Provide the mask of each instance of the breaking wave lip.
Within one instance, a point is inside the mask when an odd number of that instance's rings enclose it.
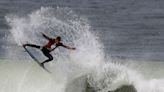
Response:
[[[53,37],[54,36],[60,35],[64,38],[63,42],[74,46],[78,48],[75,52],[71,52],[61,48],[56,50],[53,54],[55,60],[45,67],[48,67],[52,72],[51,76],[43,71],[32,61],[26,62],[27,57],[23,61],[18,59],[27,55],[23,52],[22,48],[9,46],[11,48],[7,48],[7,52],[6,56],[10,59],[11,57],[15,57],[19,60],[14,62],[15,58],[11,61],[1,64],[2,68],[0,71],[3,75],[0,79],[1,82],[0,85],[2,87],[1,91],[4,92],[55,92],[53,91],[60,92],[126,92],[164,92],[163,86],[164,80],[162,79],[152,79],[148,80],[144,79],[144,76],[139,73],[137,69],[131,69],[128,65],[124,65],[117,63],[111,63],[109,59],[105,60],[104,56],[104,52],[102,48],[102,44],[98,41],[88,21],[85,17],[81,17],[75,14],[71,9],[67,8],[61,8],[41,7],[41,9],[34,11],[29,14],[25,16],[21,16],[12,14],[6,15],[6,20],[11,29],[9,30],[12,34],[8,34],[7,42],[11,44],[15,44],[20,45],[27,42],[34,43],[39,45],[44,44],[45,40],[37,33],[44,32],[48,35]],[[41,54],[33,49],[31,49],[37,56],[38,58],[43,57]],[[14,43],[13,38],[15,41]],[[20,79],[16,78],[19,77]]]
[[[136,87],[135,89],[134,85],[129,85],[131,84],[127,85],[129,84],[122,85],[114,90],[112,91],[108,90],[110,89],[103,90],[105,89],[100,89],[96,88],[96,89],[89,84],[91,83],[89,83],[87,78],[83,76],[83,77],[78,78],[72,81],[71,83],[67,84],[65,92],[137,92]]]
[[[113,64],[109,64],[108,62],[101,70],[100,68],[93,71],[89,74],[80,76],[72,80],[67,84],[65,92],[137,92],[137,91],[134,84],[130,82],[130,77],[131,76],[133,76],[130,73],[133,71],[125,70],[128,68],[125,68],[125,67]],[[120,77],[121,75],[122,77],[122,78]],[[130,72],[125,72],[128,71]],[[106,66],[107,65],[109,66]],[[114,68],[115,67],[117,68]]]
[[[107,65],[106,63],[102,69],[99,68],[98,70],[96,69],[89,74],[81,76],[78,77],[74,79],[67,84],[65,92],[164,92],[163,86],[164,82],[164,79],[145,79],[143,75],[142,75],[136,71],[125,65],[112,64],[108,63]],[[138,66],[137,64],[136,66]],[[145,68],[147,68],[146,66]]]

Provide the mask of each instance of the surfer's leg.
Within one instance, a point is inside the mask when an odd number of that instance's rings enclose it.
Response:
[[[49,58],[40,64],[43,66],[44,68],[44,64],[53,60],[53,56],[49,53],[44,53],[45,56]]]
[[[33,44],[25,44],[22,46],[26,47],[24,46],[28,46],[40,49],[41,47],[41,46]]]
[[[46,63],[53,60],[53,56],[52,56],[47,48],[42,48],[42,51],[45,56],[49,58],[40,64],[44,67],[44,63]]]

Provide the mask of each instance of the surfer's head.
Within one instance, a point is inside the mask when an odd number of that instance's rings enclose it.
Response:
[[[58,36],[55,38],[59,41],[61,41],[61,37],[59,36]]]
[[[55,39],[55,42],[58,43],[61,41],[61,37],[59,36],[58,35]]]

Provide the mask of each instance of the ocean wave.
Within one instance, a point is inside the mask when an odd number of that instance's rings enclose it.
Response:
[[[69,8],[64,8],[56,7],[58,8],[45,7],[41,7],[41,9],[34,11],[27,15],[23,15],[11,14],[6,15],[6,20],[8,24],[11,28],[9,29],[10,33],[7,36],[7,41],[9,45],[6,49],[6,57],[8,57],[9,61],[0,63],[0,75],[0,82],[1,92],[164,92],[163,86],[164,84],[164,79],[152,79],[154,78],[146,79],[145,76],[140,71],[137,64],[134,64],[135,68],[125,64],[117,63],[112,63],[110,57],[109,59],[105,59],[102,43],[100,42],[98,38],[92,30],[92,29],[87,18],[79,16]],[[32,43],[42,45],[45,43],[45,39],[43,39],[41,35],[38,34],[41,32],[43,32],[52,37],[59,35],[63,38],[63,43],[74,46],[78,49],[73,52],[66,50],[62,48],[57,49],[53,54],[55,60],[45,65],[53,74],[50,74],[46,72],[31,60],[28,56],[24,51],[20,45],[23,43]],[[31,48],[30,51],[35,54],[37,58],[41,60],[46,59],[39,52]],[[150,72],[153,73],[153,71]]]

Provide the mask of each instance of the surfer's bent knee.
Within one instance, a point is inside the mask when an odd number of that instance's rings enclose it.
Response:
[[[49,60],[52,61],[53,59],[52,55],[50,58],[49,56]]]

